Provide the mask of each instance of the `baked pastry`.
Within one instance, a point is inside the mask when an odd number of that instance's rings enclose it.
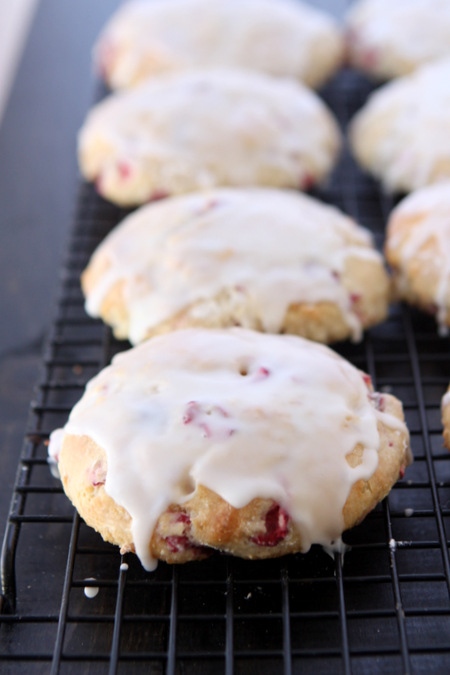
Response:
[[[136,89],[112,95],[95,107],[88,116],[79,136],[79,157],[81,170],[86,180],[95,181],[100,194],[114,202],[124,205],[138,205],[159,197],[223,185],[265,185],[280,187],[308,188],[327,176],[334,164],[340,143],[340,133],[330,112],[314,93],[302,85],[290,80],[277,80],[268,76],[252,72],[204,70],[157,78]]]
[[[151,76],[198,67],[236,67],[260,71],[272,75],[298,78],[309,86],[318,87],[338,69],[343,58],[344,42],[342,31],[336,21],[326,13],[298,1],[284,0],[136,0],[123,5],[110,20],[101,33],[94,51],[94,60],[97,71],[112,89],[132,87]]]
[[[450,104],[450,57],[420,68],[410,75],[395,80],[383,86],[370,96],[367,102],[356,115],[350,127],[350,138],[353,151],[360,164],[382,182],[387,189],[408,192],[450,177],[450,118],[447,112]]]
[[[374,78],[384,80],[408,74],[420,66],[437,59],[450,55],[450,5],[447,0],[359,0],[351,8],[347,16],[349,63]]]
[[[64,489],[86,522],[100,532],[104,539],[120,546],[122,551],[136,551],[146,569],[154,569],[157,558],[173,563],[199,559],[215,549],[246,558],[266,558],[309,549],[313,542],[339,550],[342,531],[358,523],[389,491],[412,458],[400,401],[389,395],[373,393],[369,377],[324,346],[297,337],[265,335],[241,329],[210,331],[192,329],[160,336],[114,358],[113,363],[90,382],[82,399],[74,408],[64,429],[52,434],[49,453],[58,466]]]
[[[301,193],[259,188],[237,189],[224,188],[169,199],[143,207],[126,218],[98,247],[82,277],[87,313],[110,324],[119,339],[128,338],[134,344],[154,335],[181,328],[197,326],[218,328],[237,325],[268,332],[289,332],[322,342],[330,342],[347,338],[359,341],[363,329],[384,320],[387,314],[390,286],[381,255],[374,249],[370,233],[338,210]]]
[[[441,408],[443,429],[444,443],[447,448],[450,449],[450,385],[447,391],[442,398],[441,404]]]
[[[392,212],[388,224],[385,249],[387,259],[393,270],[395,287],[398,297],[430,313],[436,314],[441,333],[447,334],[450,323],[450,182],[426,187],[413,193],[399,203]]]

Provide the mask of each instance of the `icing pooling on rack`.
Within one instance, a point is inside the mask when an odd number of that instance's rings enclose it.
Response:
[[[437,319],[441,333],[446,334],[448,330],[447,323],[448,311],[450,300],[450,181],[427,187],[412,194],[403,200],[394,210],[391,215],[392,226],[388,236],[387,245],[388,249],[396,251],[400,258],[399,285],[408,284],[406,270],[413,259],[423,260],[424,264],[430,265],[439,270],[439,280],[434,298],[437,309]],[[395,230],[395,221],[422,216],[420,222],[416,222],[405,232],[404,228]],[[433,238],[436,243],[431,251],[423,250],[424,245]]]
[[[340,143],[340,133],[333,116],[315,93],[293,80],[273,78],[256,72],[235,70],[200,70],[155,78],[135,89],[111,95],[91,110],[79,135],[79,158],[82,171],[87,180],[96,180],[100,192],[121,203],[144,203],[153,198],[155,191],[172,194],[224,185],[252,185],[265,184],[298,187],[324,177],[333,166]]]
[[[446,58],[420,68],[412,74],[398,79],[378,89],[356,115],[352,123],[351,132],[355,153],[364,165],[369,167],[376,176],[380,177],[389,189],[414,190],[443,178],[450,177],[450,117],[447,112],[450,106],[450,58]],[[373,135],[376,139],[376,145],[369,142]]]
[[[354,47],[357,60],[361,60],[368,70],[374,72],[380,76],[390,77],[394,74],[398,75],[397,68],[401,65],[402,72],[450,53],[450,6],[447,0],[373,0],[366,0],[355,3],[348,16],[348,24],[355,42]]]
[[[106,492],[131,515],[136,551],[146,569],[153,569],[156,564],[149,552],[149,542],[158,517],[173,503],[181,504],[192,496],[197,485],[207,486],[238,509],[257,497],[272,498],[289,514],[299,529],[305,552],[314,542],[328,546],[339,541],[343,526],[342,509],[352,486],[358,479],[368,479],[377,469],[380,440],[377,425],[379,419],[401,433],[406,428],[398,419],[376,409],[361,372],[328,348],[293,336],[272,336],[239,329],[224,331],[185,330],[158,337],[116,357],[112,364],[90,382],[83,397],[72,412],[63,433],[90,436],[107,454]],[[359,442],[364,448],[361,464],[352,468],[345,459]],[[57,457],[61,440],[57,435],[51,438],[50,453]]]
[[[129,87],[156,72],[194,67],[226,66],[256,69],[276,75],[298,77],[316,85],[327,75],[339,58],[342,48],[342,39],[338,25],[332,17],[312,7],[290,0],[218,0],[154,0],[150,2],[129,2],[120,8],[104,28],[95,49],[95,59],[101,74],[105,76],[113,88]],[[322,66],[326,72],[314,71],[314,56],[318,42],[327,44],[328,57]]]
[[[373,249],[370,234],[336,209],[322,204],[304,195],[273,190],[231,190],[223,189],[170,200],[145,207],[131,215],[107,237],[93,256],[109,261],[109,265],[87,296],[86,309],[91,316],[100,316],[103,299],[119,280],[123,283],[122,290],[129,318],[129,335],[132,343],[140,342],[153,329],[193,303],[212,300],[223,288],[230,289],[229,304],[239,308],[248,304],[262,320],[264,331],[279,332],[288,307],[293,303],[329,301],[338,305],[355,340],[361,338],[362,323],[354,309],[351,290],[344,287],[341,277],[348,259],[355,258],[382,263],[381,256]],[[227,311],[208,303],[206,311],[201,305],[193,310],[200,316],[200,312]],[[245,322],[245,313],[239,313],[240,318]]]

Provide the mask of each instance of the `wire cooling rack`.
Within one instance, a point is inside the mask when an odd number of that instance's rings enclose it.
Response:
[[[62,274],[60,303],[43,362],[42,377],[32,406],[2,554],[2,613],[0,617],[0,671],[10,673],[58,673],[202,675],[347,674],[450,673],[450,568],[447,530],[450,525],[450,458],[442,446],[439,403],[450,379],[450,340],[438,337],[434,320],[404,307],[394,306],[388,321],[370,331],[361,345],[341,344],[337,350],[371,375],[378,390],[390,391],[403,401],[415,458],[403,481],[394,487],[389,497],[344,538],[351,547],[343,563],[314,546],[310,553],[271,561],[247,562],[217,554],[207,561],[173,568],[161,563],[155,573],[145,573],[135,556],[123,557],[78,518],[46,464],[48,433],[64,424],[72,406],[80,397],[86,382],[127,345],[115,341],[107,328],[85,316],[78,278],[93,249],[126,213],[100,199],[89,185],[80,188],[73,234]],[[373,231],[378,245],[382,244],[385,219],[394,203],[371,180],[360,173],[346,150],[332,180],[319,197],[344,209]],[[323,94],[344,127],[371,89],[366,81],[356,74],[344,70]]]

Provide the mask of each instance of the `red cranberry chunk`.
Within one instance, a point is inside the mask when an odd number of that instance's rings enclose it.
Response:
[[[363,374],[363,379],[367,387],[370,389],[372,388],[372,381],[370,376],[366,374]]]
[[[187,536],[181,536],[173,535],[165,538],[165,541],[169,549],[172,553],[176,553],[187,549],[192,546]]]
[[[385,408],[385,400],[384,396],[376,392],[369,394],[369,397],[373,404],[376,409],[381,412],[384,412]]]
[[[265,532],[264,532],[250,539],[252,542],[260,546],[274,547],[275,546],[286,537],[288,530],[288,525],[290,518],[286,511],[277,504],[274,504],[267,512],[265,518]]]
[[[105,466],[101,460],[97,460],[91,468],[90,468],[88,476],[89,482],[95,487],[100,486],[105,484],[106,478],[106,470]]]

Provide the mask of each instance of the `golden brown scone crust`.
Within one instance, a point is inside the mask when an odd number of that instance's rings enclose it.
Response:
[[[427,187],[414,193],[402,201],[393,211],[388,222],[385,250],[386,259],[393,271],[393,289],[397,298],[405,301],[431,314],[437,314],[438,322],[442,329],[445,325],[450,325],[450,290],[448,284],[448,276],[449,262],[445,242],[448,234],[447,225],[450,215],[450,183],[446,182],[439,185]]]
[[[199,485],[193,497],[181,505],[173,504],[158,520],[149,544],[152,557],[172,563],[179,563],[205,558],[214,548],[243,558],[254,559],[275,557],[303,550],[301,538],[288,514],[270,499],[255,498],[243,508],[237,509],[206,487]],[[131,532],[131,517],[106,492],[103,484],[106,470],[106,457],[104,452],[90,437],[66,435],[59,457],[59,470],[65,491],[87,524],[97,530],[105,540],[121,547],[122,552],[135,551]],[[378,468],[368,481],[359,480],[352,487],[343,510],[345,530],[359,523],[388,493],[411,460],[407,432],[387,427],[379,421],[380,444]],[[402,405],[394,396],[374,394],[374,405],[380,410],[403,420]],[[362,447],[357,445],[347,459],[350,465],[355,466],[361,462]],[[93,484],[93,468],[98,480]]]
[[[353,310],[361,321],[363,330],[375,325],[387,318],[391,293],[390,280],[380,261],[348,257],[342,277],[342,283],[351,295],[353,300]],[[241,325],[254,330],[263,331],[262,317],[255,314],[254,308],[249,301],[241,300],[239,305],[230,304],[231,289],[224,288],[215,298],[197,302],[185,308],[170,319],[161,323],[147,333],[148,338],[189,327],[222,328]],[[339,306],[330,302],[318,302],[313,304],[307,303],[296,303],[290,305],[284,317],[280,332],[294,334],[326,344],[349,338],[351,334],[351,329]],[[129,317],[123,290],[123,282],[119,281],[109,291],[103,301],[100,310],[100,315],[104,322],[112,327],[115,337],[119,339],[127,339],[129,335]],[[81,277],[84,295],[88,296],[98,283],[110,264],[105,256],[94,258]]]

